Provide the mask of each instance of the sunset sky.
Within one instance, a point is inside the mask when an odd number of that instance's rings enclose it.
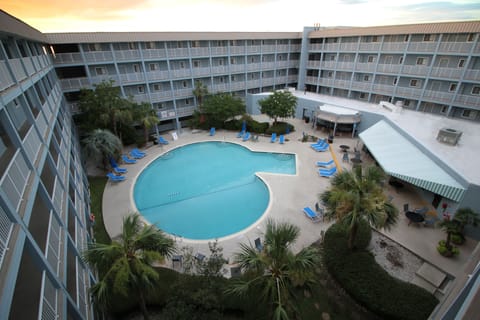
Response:
[[[301,32],[304,26],[313,26],[316,22],[323,26],[365,26],[480,19],[480,0],[452,0],[448,1],[410,0],[292,0],[208,0],[202,1],[188,0],[16,0],[0,0],[0,8],[42,32],[143,31],[286,31]]]

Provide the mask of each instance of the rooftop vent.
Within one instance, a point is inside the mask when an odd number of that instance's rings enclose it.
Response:
[[[437,139],[438,141],[447,144],[455,146],[458,142],[462,134],[462,132],[449,128],[443,128],[438,132]]]

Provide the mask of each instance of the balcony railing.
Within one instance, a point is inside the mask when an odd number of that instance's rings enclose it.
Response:
[[[164,101],[168,99],[171,99],[173,96],[172,92],[169,89],[168,91],[164,91],[156,92],[151,93],[151,98],[152,102],[157,102]]]
[[[83,61],[82,56],[80,52],[76,52],[72,53],[61,53],[55,54],[54,60],[54,64],[58,65],[61,64],[76,64],[83,63]]]
[[[228,48],[226,47],[211,47],[210,50],[211,55],[212,55],[216,56],[221,55],[223,56],[228,54]]]
[[[404,97],[415,98],[419,98],[421,95],[421,90],[419,89],[410,88],[397,86],[396,96],[397,95]]]
[[[175,57],[175,58],[182,57],[189,57],[189,53],[188,48],[177,48],[173,49],[167,49],[168,55],[170,58]]]
[[[145,77],[143,73],[138,72],[136,73],[132,73],[120,74],[120,81],[123,83],[130,83],[143,82],[145,81]]]
[[[406,49],[408,42],[383,42],[382,47],[382,52],[402,52]]]
[[[8,247],[13,228],[14,224],[7,215],[2,207],[0,207],[0,270],[2,269],[2,265],[5,254],[9,247]]]
[[[119,51],[114,51],[115,57],[118,61],[133,60],[137,61],[140,60],[140,54],[138,50],[117,50]]]
[[[451,102],[454,95],[453,93],[450,93],[433,90],[425,90],[424,92],[423,99],[430,101],[432,101],[442,103],[449,103]]]
[[[152,72],[147,72],[147,79],[151,81],[160,80],[168,80],[169,78],[169,72],[167,71],[150,71]]]
[[[109,62],[111,63],[113,59],[113,55],[111,51],[86,51],[88,52],[84,52],[84,54],[86,62]]]
[[[393,85],[381,84],[374,84],[373,86],[373,90],[375,93],[379,93],[387,95],[391,95],[393,93],[394,87]]]
[[[454,103],[459,103],[465,106],[478,110],[480,110],[480,96],[478,95],[466,95],[458,94],[455,99]]]
[[[22,59],[18,58],[16,59],[10,59],[9,62],[10,65],[15,77],[17,81],[20,81],[26,78],[27,76],[22,65]]]
[[[4,173],[0,181],[0,187],[1,187],[14,208],[18,210],[20,205],[23,200],[23,196],[27,183],[26,183],[30,175],[31,171],[28,166],[22,154],[19,149],[18,149]]]
[[[430,42],[410,42],[408,47],[408,51],[413,52],[434,52],[436,47],[436,43],[432,41]]]
[[[466,70],[464,77],[464,79],[469,80],[473,80],[478,81],[479,78],[480,80],[480,70]]]
[[[402,70],[402,74],[407,75],[416,75],[420,76],[425,77],[427,76],[428,70],[429,67],[421,65],[404,65]]]
[[[164,49],[146,49],[142,51],[143,58],[148,60],[151,59],[161,59],[166,58],[166,50]]]
[[[457,54],[462,53],[467,54],[470,52],[473,45],[473,42],[441,42],[439,46],[438,51],[440,53],[453,53]]]
[[[38,135],[34,127],[35,126],[31,126],[23,141],[23,145],[29,159],[33,162],[35,162],[38,152],[41,146],[42,146],[40,137]]]
[[[197,56],[203,57],[208,56],[210,55],[210,51],[208,47],[196,47],[190,49],[190,53],[192,57],[199,57]]]
[[[377,72],[386,73],[392,73],[396,74],[400,72],[401,65],[397,64],[378,64],[377,67]]]
[[[15,80],[11,75],[8,69],[6,61],[0,61],[0,91],[2,91],[14,85],[15,84]]]
[[[81,78],[61,79],[60,82],[62,90],[66,91],[79,90],[83,88],[87,88],[91,86],[90,85],[88,78],[84,77],[86,78]]]

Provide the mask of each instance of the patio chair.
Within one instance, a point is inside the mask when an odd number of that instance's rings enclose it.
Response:
[[[306,217],[310,219],[311,221],[316,223],[321,221],[321,217],[314,211],[309,207],[305,207],[304,209],[303,207],[303,211]]]
[[[161,145],[166,145],[170,143],[161,136],[159,136],[157,140],[158,144]]]

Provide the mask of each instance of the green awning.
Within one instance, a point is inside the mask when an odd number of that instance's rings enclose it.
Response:
[[[457,202],[461,200],[466,189],[453,177],[449,174],[434,161],[389,124],[383,120],[377,123],[368,129],[359,134],[360,137],[368,149],[387,174],[407,182]]]

